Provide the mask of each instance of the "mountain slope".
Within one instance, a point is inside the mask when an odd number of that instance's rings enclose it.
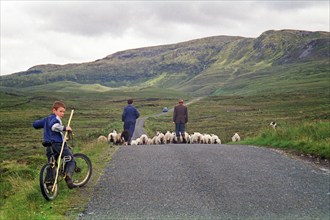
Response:
[[[320,81],[329,80],[329,32],[313,32],[294,30],[287,30],[275,31],[271,30],[265,32],[255,39],[229,36],[217,36],[194,40],[176,44],[142,48],[118,52],[93,62],[77,64],[57,65],[41,65],[33,67],[26,71],[1,77],[2,86],[9,87],[27,87],[61,81],[71,81],[86,84],[99,84],[112,87],[129,86],[144,86],[170,88],[199,95],[234,93],[259,92],[257,88],[264,90],[265,85],[272,86],[273,82],[284,81],[276,86],[290,85],[298,78],[306,83],[312,80]]]

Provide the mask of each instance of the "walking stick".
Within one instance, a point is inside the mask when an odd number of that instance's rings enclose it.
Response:
[[[54,183],[52,190],[53,193],[57,184],[57,181],[60,167],[61,157],[66,141],[68,133],[68,131],[66,131],[65,134],[61,149],[60,153],[58,157],[58,163],[57,163],[58,165],[56,173],[56,175]],[[73,108],[71,111],[71,112],[69,120],[67,126],[70,126],[70,123],[73,116],[74,110]]]

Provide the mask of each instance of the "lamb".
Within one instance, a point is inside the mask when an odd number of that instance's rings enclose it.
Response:
[[[211,140],[212,144],[221,144],[221,140],[220,139],[217,135],[211,134]]]
[[[276,121],[275,123],[274,121],[270,123],[270,126],[274,129],[278,128],[277,127]]]
[[[98,137],[97,141],[103,143],[107,142],[107,137],[106,137],[102,135]]]
[[[108,134],[108,139],[107,137],[108,141],[109,142],[113,142],[114,144],[115,140],[115,136],[117,135],[117,132],[114,128],[114,130]]]
[[[240,141],[240,135],[239,137],[238,133],[235,133],[232,137],[232,142],[236,142]]]

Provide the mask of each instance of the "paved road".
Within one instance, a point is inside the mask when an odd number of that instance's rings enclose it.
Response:
[[[303,162],[291,159],[270,149],[235,145],[180,145],[132,146],[123,146],[117,152],[101,177],[88,206],[84,212],[79,215],[78,219],[227,219],[231,218],[238,219],[329,219],[330,215],[329,173]]]

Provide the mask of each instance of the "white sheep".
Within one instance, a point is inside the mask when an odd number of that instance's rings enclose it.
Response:
[[[138,141],[136,140],[132,140],[131,143],[131,145],[138,145]]]
[[[201,143],[202,139],[202,137],[201,133],[197,132],[194,132],[191,136],[190,140],[191,138],[191,144]]]
[[[117,133],[114,140],[114,143],[118,145],[119,144],[123,144],[124,143],[124,139],[122,138],[121,133]]]
[[[144,145],[148,144],[148,138],[146,134],[142,134],[140,138],[140,142],[139,143],[140,145]]]
[[[152,145],[157,145],[158,143],[158,137],[156,136],[155,135],[152,139]]]
[[[115,140],[115,136],[117,135],[117,132],[114,128],[114,130],[108,134],[108,139],[107,137],[108,141],[109,142],[113,142],[114,144]]]
[[[177,137],[176,138],[176,133],[174,132],[172,132],[172,138],[171,143],[177,143],[179,141]]]
[[[165,144],[165,135],[161,132],[157,132],[156,137],[157,135],[157,143],[160,144]]]
[[[97,141],[103,143],[109,141],[106,139],[108,138],[102,135],[98,137]]]
[[[165,144],[169,144],[173,142],[173,133],[172,133],[169,131],[167,131],[164,136],[165,142]]]
[[[181,138],[180,142],[189,143],[190,141],[189,142],[190,138],[190,136],[186,131],[183,136],[180,134],[180,140]],[[185,141],[186,142],[183,141],[184,139]]]
[[[221,144],[221,140],[220,139],[217,135],[213,134],[211,134],[212,145],[213,144]]]
[[[207,134],[206,134],[203,135],[202,143],[207,144],[211,144],[212,142],[212,141],[211,138],[212,140],[211,135]]]
[[[235,133],[232,137],[232,142],[236,142],[240,141],[240,135],[239,137],[238,133]]]

